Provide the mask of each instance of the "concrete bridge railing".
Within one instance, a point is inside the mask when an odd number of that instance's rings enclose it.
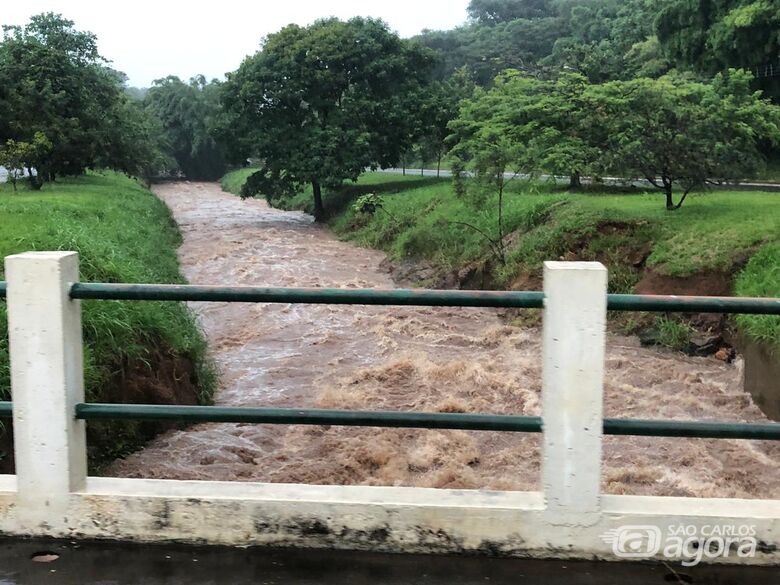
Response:
[[[563,558],[646,559],[686,558],[692,561],[765,564],[780,563],[780,500],[708,499],[608,495],[601,492],[602,441],[604,433],[710,437],[780,438],[780,425],[719,425],[665,421],[604,421],[602,414],[606,316],[609,307],[691,306],[692,299],[622,298],[607,295],[607,270],[598,263],[545,263],[544,294],[386,291],[284,291],[117,285],[79,285],[78,255],[70,252],[38,252],[6,257],[7,286],[1,288],[8,305],[12,402],[2,407],[13,416],[16,475],[0,476],[0,532],[6,535],[130,540],[134,541],[347,548],[397,552],[474,553]],[[305,302],[370,302],[370,297],[390,299],[385,304],[443,304],[478,306],[544,306],[543,417],[497,417],[469,415],[431,415],[424,419],[443,428],[538,430],[543,432],[542,486],[540,492],[501,492],[383,487],[297,485],[109,478],[87,476],[85,419],[98,417],[99,408],[84,404],[80,298],[196,298],[203,300],[223,298],[277,302],[292,298]],[[761,312],[780,315],[780,300],[699,299],[703,305],[731,312],[750,312],[750,303]],[[384,426],[424,426],[408,417],[365,412],[361,420],[343,412],[336,423]],[[295,414],[246,409],[247,414],[223,412],[222,420],[289,421]],[[147,407],[145,415],[186,419],[192,406],[170,412]],[[103,414],[123,409],[138,414],[140,407],[108,406]],[[319,424],[329,416],[320,412],[305,424]]]

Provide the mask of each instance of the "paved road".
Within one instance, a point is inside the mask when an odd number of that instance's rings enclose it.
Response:
[[[763,182],[744,182],[740,183],[714,186],[711,187],[717,189],[755,191],[754,190],[780,192],[780,184]],[[601,179],[604,184],[616,186],[627,186],[631,185],[641,189],[656,189],[648,182],[643,180],[633,181],[615,177],[605,177]],[[390,168],[379,171],[391,174],[404,174],[408,176],[414,176],[437,177],[437,169],[410,169]],[[559,176],[542,175],[538,178],[543,181],[554,180],[558,185],[569,185],[569,177]],[[516,178],[522,180],[528,179],[529,175],[508,172],[504,174],[505,179]],[[450,170],[441,170],[439,174],[442,177],[453,177]],[[583,184],[590,184],[589,178],[582,178]]]
[[[7,181],[8,177],[8,172],[6,168],[1,166],[0,167],[0,183],[3,183]],[[27,172],[25,170],[22,174],[23,178],[27,176]]]
[[[328,551],[295,551],[291,550],[206,548],[177,546],[148,546],[113,543],[71,543],[26,540],[22,541],[0,541],[0,585],[315,585],[564,585],[663,585],[667,583],[698,583],[712,585],[777,585],[779,568],[699,567],[685,569],[677,565],[631,564],[390,555]],[[59,558],[50,562],[36,562],[31,559],[39,553],[54,553]]]

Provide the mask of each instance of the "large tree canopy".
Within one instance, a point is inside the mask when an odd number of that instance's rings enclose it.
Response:
[[[223,175],[226,167],[223,149],[214,139],[212,132],[220,115],[219,86],[217,82],[207,83],[203,76],[196,76],[187,84],[174,75],[155,81],[144,97],[145,108],[158,119],[162,130],[166,152],[175,160],[178,167],[189,180],[216,180]]]
[[[502,70],[516,69],[547,77],[554,76],[556,70],[563,68],[581,73],[594,82],[629,78],[638,74],[658,76],[668,71],[668,65],[654,36],[654,20],[657,13],[669,0],[474,0],[469,7],[470,21],[465,25],[449,31],[426,31],[417,38],[440,54],[440,62],[436,70],[437,78],[443,79],[459,68],[466,67],[480,85],[488,86]]]
[[[382,21],[356,17],[346,22],[335,19],[321,20],[308,27],[290,25],[267,38],[261,51],[246,60],[236,72],[229,75],[224,91],[229,136],[245,155],[259,158],[265,166],[248,183],[247,195],[264,194],[269,197],[310,183],[313,189],[316,217],[323,218],[321,188],[357,178],[368,167],[396,165],[420,125],[416,113],[422,87],[429,76],[432,59],[426,50],[393,34]]]
[[[516,72],[507,72],[498,78],[493,88],[479,91],[462,105],[458,118],[450,124],[454,144],[452,152],[461,165],[474,171],[477,176],[496,184],[501,192],[505,172],[569,174],[576,186],[579,174],[588,173],[598,176],[613,174],[626,178],[645,179],[665,193],[667,210],[679,209],[691,189],[703,187],[707,182],[736,180],[754,175],[764,164],[763,143],[780,141],[780,110],[751,89],[751,75],[738,69],[719,75],[710,83],[697,82],[678,74],[655,79],[647,78],[591,84],[579,74],[562,74],[555,82],[539,80]]]
[[[467,9],[469,17],[484,24],[494,24],[519,19],[531,19],[554,15],[550,0],[471,0]]]
[[[585,98],[592,113],[588,121],[593,129],[593,135],[601,135],[595,142],[601,152],[599,163],[603,172],[617,173],[621,176],[646,179],[665,193],[667,209],[679,209],[691,189],[702,187],[709,181],[730,181],[752,176],[766,163],[760,147],[763,140],[777,144],[780,137],[780,109],[750,89],[751,75],[739,70],[731,70],[724,74],[718,74],[712,83],[702,83],[688,80],[677,75],[654,80],[641,78],[624,82],[612,82],[590,88]],[[681,197],[676,204],[673,197],[675,190],[681,191]]]
[[[149,141],[149,121],[123,91],[124,75],[111,69],[98,52],[96,38],[93,34],[76,30],[73,23],[59,15],[49,13],[33,16],[25,27],[5,26],[3,39],[0,45],[0,144],[36,144],[36,136],[45,136],[48,146],[44,151],[38,148],[34,166],[38,169],[38,178],[53,178],[57,175],[80,173],[90,167],[107,166],[142,175],[158,154],[155,144]],[[32,186],[40,188],[40,180],[35,180]]]
[[[780,39],[780,0],[667,0],[661,8],[656,21],[657,34],[665,51],[680,67],[691,68],[707,76],[731,68],[743,68],[752,72],[761,88],[774,99],[780,99]]]

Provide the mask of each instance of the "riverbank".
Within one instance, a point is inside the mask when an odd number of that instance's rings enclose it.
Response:
[[[134,180],[115,173],[91,173],[82,177],[61,179],[35,193],[20,185],[18,193],[13,193],[10,185],[0,185],[0,215],[4,224],[0,236],[0,257],[31,250],[74,250],[80,253],[81,275],[83,281],[183,283],[175,252],[182,239],[165,205]],[[88,401],[113,402],[204,404],[210,401],[216,378],[206,359],[206,344],[192,316],[183,304],[174,303],[94,302],[83,302],[83,317],[85,352],[85,388]],[[98,470],[107,463],[134,450],[165,428],[155,423],[131,422],[89,424],[88,439],[91,471]],[[0,400],[10,400],[6,306],[0,302]],[[9,428],[5,428],[1,443],[3,452],[0,469],[7,473],[13,464]],[[0,265],[0,281],[4,275]]]
[[[387,253],[395,279],[403,284],[450,288],[537,289],[544,259],[599,260],[610,268],[610,292],[780,297],[780,196],[771,193],[718,191],[691,194],[682,209],[668,213],[658,192],[606,190],[570,193],[553,186],[519,181],[509,183],[503,207],[503,259],[496,251],[498,214],[497,195],[478,200],[455,196],[450,179],[366,173],[358,182],[324,194],[329,226],[340,238]],[[703,315],[684,321],[672,316],[642,322],[635,317],[621,323],[626,333],[655,328],[655,339],[676,349],[685,349],[698,330],[720,333],[726,324],[737,324],[739,331],[755,341],[780,348],[780,320],[773,317],[745,316],[728,322]],[[311,194],[306,192],[273,203],[281,208],[311,211]],[[237,194],[252,169],[244,169],[229,174],[222,180],[225,189]],[[379,204],[370,214],[355,209],[356,198],[368,193],[379,195]]]
[[[221,375],[215,404],[232,407],[313,408],[357,410],[488,413],[539,416],[541,408],[541,339],[539,328],[508,324],[502,312],[488,309],[284,304],[196,303],[194,307]],[[162,434],[143,449],[112,465],[107,472],[116,477],[345,485],[369,485],[538,491],[540,463],[539,436],[510,433],[236,424],[202,424]],[[384,253],[341,240],[301,211],[278,211],[259,199],[243,201],[212,184],[182,182],[156,185],[154,191],[171,209],[185,239],[179,251],[182,270],[190,283],[223,286],[373,288],[393,288]],[[777,493],[779,445],[766,441],[711,441],[612,436],[605,441],[603,487],[605,493],[705,497],[767,498]],[[741,365],[640,346],[636,339],[610,334],[605,363],[605,417],[766,422],[766,418],[742,390]]]

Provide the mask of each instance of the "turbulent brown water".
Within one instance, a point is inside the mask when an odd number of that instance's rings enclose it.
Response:
[[[222,405],[498,413],[540,415],[540,330],[506,326],[494,310],[470,309],[198,303],[193,304],[222,375],[216,403]],[[141,451],[115,464],[109,473],[129,477],[504,489],[539,489],[539,436],[519,434],[333,427],[288,427],[242,424],[209,424],[164,434]],[[170,206],[185,238],[179,253],[184,273],[192,284],[327,287],[393,287],[390,277],[379,267],[383,254],[341,242],[302,213],[277,211],[258,200],[241,201],[213,184],[181,183],[159,186],[155,192]],[[636,438],[606,438],[604,486],[608,492],[713,497],[780,497],[780,446],[769,442]],[[634,339],[610,335],[606,368],[605,416],[758,421],[767,420],[741,389],[741,366],[639,347]]]

